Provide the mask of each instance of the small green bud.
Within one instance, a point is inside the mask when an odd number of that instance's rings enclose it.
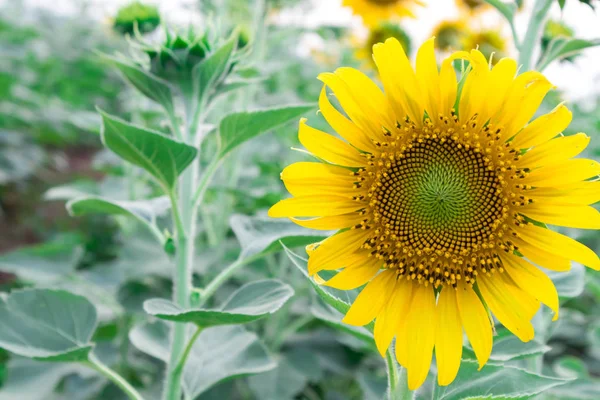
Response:
[[[154,30],[160,23],[160,16],[156,7],[143,4],[139,2],[134,2],[123,7],[118,11],[113,25],[114,29],[122,34],[134,35],[136,23],[140,33],[148,33]]]

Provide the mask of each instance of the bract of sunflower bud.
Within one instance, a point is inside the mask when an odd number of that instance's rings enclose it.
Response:
[[[119,9],[115,17],[113,24],[113,28],[119,33],[133,35],[137,26],[140,33],[148,33],[153,31],[157,28],[161,21],[158,9],[154,6],[135,1]]]
[[[154,75],[171,82],[188,82],[191,78],[192,69],[199,63],[203,61],[213,52],[216,47],[217,41],[211,31],[205,31],[201,33],[197,33],[190,29],[183,34],[166,30],[164,40],[156,44],[143,41],[138,37],[138,47],[147,57],[150,72]]]

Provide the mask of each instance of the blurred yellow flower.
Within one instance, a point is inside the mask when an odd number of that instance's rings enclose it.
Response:
[[[490,8],[491,7],[488,3],[483,0],[456,0],[457,6],[461,9],[467,11],[471,13],[476,13]]]
[[[471,32],[462,38],[462,49],[471,49],[478,48],[481,53],[489,60],[493,54],[492,63],[494,66],[499,60],[507,55],[507,40],[503,37],[499,31],[495,30],[483,30],[485,31]]]
[[[373,46],[384,41],[389,38],[394,38],[398,40],[403,48],[406,54],[411,55],[411,40],[407,33],[401,28],[399,24],[391,22],[384,22],[370,29],[367,38],[364,40],[355,40],[357,49],[355,53],[356,58],[364,62],[363,67],[370,69],[377,69],[372,56]]]
[[[600,200],[600,181],[589,181],[600,174],[600,163],[589,159],[575,158],[590,143],[587,135],[558,136],[570,123],[572,116],[564,104],[530,122],[552,85],[540,72],[530,71],[517,75],[518,63],[507,57],[491,69],[487,59],[479,50],[459,51],[444,60],[438,71],[432,38],[419,49],[414,70],[398,40],[392,38],[374,46],[374,56],[385,92],[360,71],[344,67],[318,76],[324,84],[319,101],[321,113],[342,140],[300,122],[299,140],[320,162],[299,162],[285,168],[280,177],[293,197],[276,203],[269,211],[271,217],[288,217],[303,227],[340,231],[322,242],[309,255],[308,272],[316,278],[321,271],[342,270],[322,284],[345,291],[364,286],[343,321],[360,327],[375,320],[374,335],[378,350],[384,354],[396,336],[395,354],[400,364],[407,369],[409,389],[419,388],[427,377],[435,350],[439,385],[448,385],[454,380],[461,362],[464,331],[482,368],[491,354],[493,324],[489,312],[525,343],[535,337],[531,320],[542,303],[550,307],[558,318],[559,300],[554,284],[538,266],[557,271],[569,271],[571,259],[599,271],[600,259],[586,246],[539,223],[586,229],[600,229],[600,213],[590,205]],[[453,60],[465,59],[470,65],[460,95]],[[326,88],[331,89],[345,114],[331,104]]]
[[[395,17],[410,17],[414,18],[413,8],[416,6],[421,6],[425,4],[419,0],[343,0],[343,5],[352,8],[354,14],[361,16],[365,24],[369,26],[376,25],[382,21],[386,21]]]
[[[436,39],[435,44],[437,49],[444,51],[461,49],[465,36],[469,35],[470,31],[466,23],[462,20],[457,20],[453,21],[443,21],[434,28],[432,34]]]

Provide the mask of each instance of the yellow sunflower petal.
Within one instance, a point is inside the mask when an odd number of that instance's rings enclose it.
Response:
[[[322,230],[337,230],[351,227],[361,222],[363,218],[359,213],[349,213],[347,214],[336,215],[327,217],[322,217],[304,220],[290,217],[290,220],[300,226],[311,229]]]
[[[584,205],[562,204],[546,204],[534,202],[522,208],[522,213],[528,217],[547,224],[561,226],[584,229],[600,229],[600,212],[590,206]]]
[[[458,307],[456,290],[450,287],[445,287],[440,292],[436,309],[436,326],[440,334],[436,335],[435,347],[436,359],[438,370],[438,385],[445,386],[449,384],[455,379],[459,369],[462,353],[462,328],[460,320],[460,315]]]
[[[489,92],[495,94],[492,96],[488,96],[486,100],[486,110],[483,116],[483,122],[485,122],[492,116],[496,115],[502,104],[509,90],[517,72],[517,63],[515,60],[508,58],[503,58],[494,66],[489,76]]]
[[[377,348],[383,358],[385,354],[393,338],[397,333],[399,324],[404,320],[409,313],[412,294],[412,284],[404,279],[396,280],[396,285],[394,289],[394,293],[381,313],[376,318],[374,330],[374,336]]]
[[[368,230],[358,229],[351,229],[330,237],[322,242],[319,246],[310,256],[308,262],[308,269],[310,275],[324,269],[330,269],[329,264],[339,259],[341,259],[346,255],[350,254],[361,247],[362,245],[372,233]]]
[[[556,138],[534,148],[526,153],[516,164],[517,166],[534,168],[562,162],[574,157],[581,153],[589,144],[590,138],[586,135],[582,133],[569,136]]]
[[[463,123],[469,121],[474,115],[479,114],[483,111],[480,105],[484,103],[484,99],[487,99],[490,72],[487,61],[481,52],[476,49],[470,52],[471,72],[467,75],[462,92],[459,107],[459,115],[460,119]],[[486,121],[488,116],[482,116],[482,122]]]
[[[522,239],[514,238],[515,243],[518,247],[518,251],[533,263],[537,265],[553,271],[563,272],[571,270],[571,261],[568,259],[543,250]]]
[[[363,326],[369,323],[378,316],[392,294],[396,279],[396,274],[394,271],[386,270],[376,276],[361,292],[357,297],[351,307],[342,321],[350,325],[359,326]]]
[[[413,299],[407,319],[408,339],[407,364],[408,384],[409,390],[415,390],[422,385],[427,377],[430,367],[432,359],[436,333],[436,306],[433,288],[422,285],[416,285],[413,289]]]
[[[527,317],[529,313],[525,312],[522,307],[521,301],[528,304],[528,299],[522,290],[510,290],[513,289],[519,289],[513,284],[507,283],[501,273],[496,273],[493,280],[486,276],[479,276],[477,280],[478,287],[486,303],[492,312],[501,323],[521,340],[527,342],[534,338],[534,330],[530,321]],[[517,297],[513,295],[517,294],[521,295]]]
[[[571,184],[600,175],[600,163],[594,160],[584,159],[573,159],[560,162],[531,171],[523,180],[523,183],[534,186],[557,186]]]
[[[590,205],[600,201],[600,181],[585,181],[574,184],[562,186],[560,188],[546,187],[533,189],[529,192],[534,201],[542,202],[545,204],[552,204],[556,203],[561,204],[577,204]]]
[[[480,370],[487,362],[491,353],[493,340],[492,337],[492,325],[488,314],[481,301],[470,285],[467,284],[460,280],[456,292],[458,308],[461,322],[477,358]]]
[[[432,120],[437,118],[439,112],[438,107],[439,90],[440,84],[440,79],[435,56],[434,43],[434,39],[430,38],[418,49],[416,64],[416,77],[423,95],[425,109]]]
[[[320,73],[318,79],[331,88],[341,105],[352,121],[356,125],[370,136],[378,140],[383,140],[383,132],[381,122],[373,119],[369,114],[370,109],[363,105],[359,92],[361,88],[351,87],[337,74],[333,73]]]
[[[334,277],[325,282],[324,285],[341,290],[353,290],[365,284],[373,278],[382,266],[382,262],[374,257],[367,258],[367,254],[365,254],[365,261],[355,266],[345,268],[334,276]]]
[[[439,104],[438,109],[440,113],[445,116],[449,115],[454,107],[456,101],[457,91],[457,79],[454,67],[450,60],[444,60],[440,72],[440,85]],[[438,118],[438,115],[433,115],[432,118]]]
[[[393,38],[389,38],[383,43],[379,43],[373,47],[374,59],[379,71],[385,90],[391,101],[397,118],[401,123],[406,114],[418,126],[422,125],[424,109],[421,93],[419,89],[415,73],[405,53],[397,39]],[[402,76],[402,80],[397,78]]]
[[[358,202],[346,197],[331,195],[315,195],[313,196],[306,196],[298,197],[282,200],[269,209],[268,214],[271,218],[284,217],[314,217],[339,215],[357,211],[365,206]]]
[[[328,134],[306,125],[306,118],[300,120],[299,135],[299,139],[302,145],[309,151],[316,156],[331,163],[351,167],[357,167],[365,165],[366,160],[360,154],[357,150],[347,143]]]
[[[559,313],[559,300],[557,291],[551,279],[543,272],[520,257],[506,254],[502,258],[504,267],[506,271],[520,288],[529,293],[554,311],[554,315],[553,320],[558,319]]]
[[[514,148],[523,149],[540,145],[555,137],[566,129],[569,125],[572,119],[572,114],[567,107],[562,104],[555,108],[552,112],[539,117],[526,126],[513,140],[512,145]]]
[[[338,111],[333,106],[328,100],[326,90],[326,85],[324,85],[319,98],[319,107],[321,112],[330,126],[343,138],[356,147],[364,151],[371,151],[375,149],[373,143],[366,134],[351,121],[344,116]]]
[[[595,270],[600,270],[600,261],[597,255],[591,249],[575,240],[551,230],[536,226],[532,224],[520,226],[517,232],[524,240],[541,249],[549,253],[574,260]]]

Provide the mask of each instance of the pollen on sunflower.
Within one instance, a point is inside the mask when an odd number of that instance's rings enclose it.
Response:
[[[517,75],[517,61],[505,57],[492,67],[479,50],[455,52],[437,67],[432,38],[419,49],[414,70],[399,42],[393,38],[374,46],[374,58],[384,90],[356,69],[344,68],[318,76],[324,84],[319,101],[321,114],[342,139],[300,123],[299,140],[321,162],[300,162],[285,168],[281,176],[292,198],[280,201],[269,210],[271,217],[288,217],[301,226],[328,230],[335,229],[339,232],[310,249],[308,271],[313,276],[324,270],[338,270],[336,276],[322,283],[345,291],[364,286],[343,321],[351,325],[366,325],[375,319],[374,338],[382,356],[396,337],[396,358],[407,369],[409,389],[416,389],[425,381],[435,351],[439,385],[452,383],[460,366],[463,332],[467,334],[481,367],[487,362],[492,348],[492,326],[487,309],[491,311],[499,322],[525,342],[535,337],[531,320],[543,302],[558,316],[558,295],[552,282],[538,266],[557,271],[568,271],[572,260],[599,271],[600,261],[597,255],[583,244],[546,228],[544,224],[590,229],[600,229],[600,213],[590,205],[600,200],[599,162],[576,157],[590,142],[586,134],[559,135],[571,122],[571,112],[563,105],[531,121],[552,84],[540,73],[531,71]],[[460,92],[453,61],[463,60],[471,64]],[[327,90],[331,90],[344,113],[331,103]]]

